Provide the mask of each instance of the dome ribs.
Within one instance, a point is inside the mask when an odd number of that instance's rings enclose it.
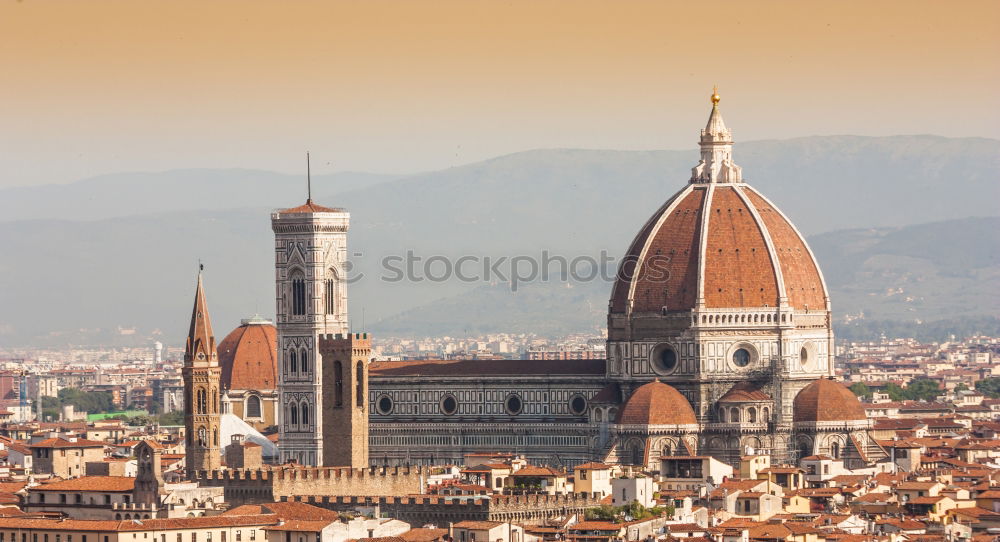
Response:
[[[778,306],[779,298],[776,274],[761,227],[757,223],[752,213],[732,186],[717,186],[709,206],[708,233],[705,254],[704,286],[705,304],[707,308],[742,308],[747,307]]]
[[[789,305],[797,309],[827,310],[827,295],[820,273],[812,254],[801,236],[784,216],[762,196],[747,186],[745,193],[757,210],[769,233],[777,255],[785,285],[785,290]]]
[[[658,228],[647,243],[635,280],[633,295],[635,312],[658,312],[664,310],[689,310],[694,306],[697,296],[697,258],[701,211],[705,190],[693,190],[670,209],[669,215],[663,217]]]

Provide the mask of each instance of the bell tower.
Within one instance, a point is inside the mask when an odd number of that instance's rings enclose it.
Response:
[[[304,205],[272,212],[271,219],[275,240],[276,322],[278,337],[279,373],[278,377],[279,401],[278,417],[280,462],[294,461],[304,465],[320,466],[324,464],[324,417],[327,411],[323,402],[331,400],[323,387],[326,365],[319,356],[319,339],[322,334],[347,334],[346,254],[347,234],[350,216],[346,210],[319,206],[309,198]]]
[[[323,405],[324,432],[327,436],[324,451],[323,464],[329,466],[343,466],[357,469],[369,467],[368,384],[369,363],[371,358],[371,337],[366,333],[350,333],[345,336],[340,334],[319,338],[324,375],[325,401]]]
[[[182,372],[185,392],[186,464],[187,476],[193,479],[195,472],[216,470],[221,467],[219,391],[221,371],[218,362],[216,346],[206,302],[201,271],[199,271],[194,306],[188,335]]]

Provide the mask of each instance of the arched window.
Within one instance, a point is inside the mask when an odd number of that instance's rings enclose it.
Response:
[[[335,361],[334,366],[334,382],[335,402],[335,406],[343,406],[343,369],[341,361]]]
[[[292,315],[304,315],[306,312],[306,289],[305,278],[299,270],[292,273],[291,283],[292,303]]]
[[[298,371],[297,352],[295,349],[292,349],[289,354],[291,370],[293,372]]]
[[[292,425],[298,425],[298,408],[295,403],[291,403],[289,410],[289,423]]]
[[[219,444],[218,429],[213,429],[213,445],[217,447]]]
[[[199,427],[198,432],[198,445],[202,447],[206,447],[207,443],[207,433],[205,427]]]
[[[335,314],[336,310],[336,282],[334,278],[330,278],[333,273],[334,272],[330,271],[327,278],[324,283],[325,299],[324,298],[325,313],[329,315]]]
[[[365,403],[364,384],[364,373],[363,362],[359,361],[356,367],[356,403],[358,407],[363,407]]]
[[[764,407],[762,411],[762,420],[765,424],[770,422],[770,413],[769,408],[765,407]]]
[[[301,353],[301,363],[300,370],[302,373],[306,373],[309,371],[308,364],[308,351],[304,348]]]
[[[841,451],[839,442],[833,442],[830,447],[831,455],[834,459],[840,459]]]
[[[748,421],[751,423],[757,423],[757,409],[753,407],[752,407],[748,409]]]
[[[251,395],[246,399],[245,418],[258,418],[262,417],[261,411],[262,413],[261,401],[259,397],[255,395]]]
[[[663,447],[662,456],[667,457],[672,455],[672,447],[668,444]]]
[[[309,407],[307,402],[303,401],[301,404],[301,422],[303,426],[308,426],[309,422]]]
[[[730,409],[730,422],[735,423],[740,422],[740,412],[738,408],[734,407]]]
[[[204,389],[198,389],[197,394],[197,412],[200,414],[206,414],[207,404],[206,394]]]

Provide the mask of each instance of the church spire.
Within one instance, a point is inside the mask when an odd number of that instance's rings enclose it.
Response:
[[[186,346],[185,357],[185,364],[200,363],[216,364],[217,360],[217,353],[204,290],[202,272],[203,266],[200,266],[198,276],[196,294]]]
[[[718,105],[721,99],[715,86],[711,96],[712,110],[705,128],[701,131],[699,145],[701,149],[701,159],[698,165],[692,169],[691,183],[737,183],[742,182],[741,168],[732,162],[732,132],[726,126]]]

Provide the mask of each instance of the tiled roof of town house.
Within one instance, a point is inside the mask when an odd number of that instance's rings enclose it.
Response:
[[[59,437],[53,437],[29,445],[30,448],[81,448],[104,447],[105,443],[78,438],[72,441]]]
[[[286,520],[324,520],[328,522],[336,520],[340,517],[338,512],[329,510],[306,503],[291,501],[277,502],[249,505],[241,505],[224,512],[223,515],[252,515],[272,513]]]
[[[291,520],[283,520],[282,522],[264,527],[263,529],[269,531],[309,532],[314,532],[318,533],[331,524],[331,521],[325,520],[309,520],[293,519]]]
[[[489,530],[503,525],[503,522],[487,521],[466,520],[454,524],[454,528],[460,528],[472,530]]]
[[[862,421],[867,420],[867,416],[857,397],[847,388],[838,382],[825,378],[821,378],[814,381],[801,390],[796,396],[793,402],[793,422],[802,422]]]
[[[413,361],[377,361],[371,363],[369,371],[371,378],[407,376],[470,376],[515,375],[567,375],[602,376],[606,372],[604,360],[428,360],[415,360]]]
[[[558,476],[564,476],[566,473],[553,468],[528,465],[512,473],[511,476],[518,477],[535,477]]]
[[[627,425],[678,425],[697,424],[697,418],[688,400],[674,388],[662,382],[656,380],[641,386],[634,391],[617,415],[616,423]]]
[[[432,542],[441,538],[448,534],[448,530],[443,528],[415,528],[398,535],[406,542]]]
[[[221,385],[228,390],[246,390],[269,391],[277,389],[277,328],[268,322],[261,323],[251,320],[245,322],[227,335],[219,344],[217,348],[221,373]]]
[[[182,529],[197,529],[248,526],[262,526],[276,524],[280,519],[274,515],[267,514],[248,516],[207,516],[164,519],[122,520],[49,519],[16,517],[0,518],[0,529],[26,529],[60,531],[104,531],[113,532],[158,531]]]
[[[315,203],[309,198],[304,204],[298,206],[277,211],[280,214],[305,213],[329,213],[344,212],[344,209],[340,208],[332,208],[319,205]]]
[[[574,470],[604,470],[611,469],[611,466],[603,463],[593,462],[588,462],[574,467]]]
[[[87,476],[83,477],[56,481],[45,483],[29,488],[29,491],[86,491],[109,492],[130,492],[134,490],[136,478],[132,477],[117,476]]]

